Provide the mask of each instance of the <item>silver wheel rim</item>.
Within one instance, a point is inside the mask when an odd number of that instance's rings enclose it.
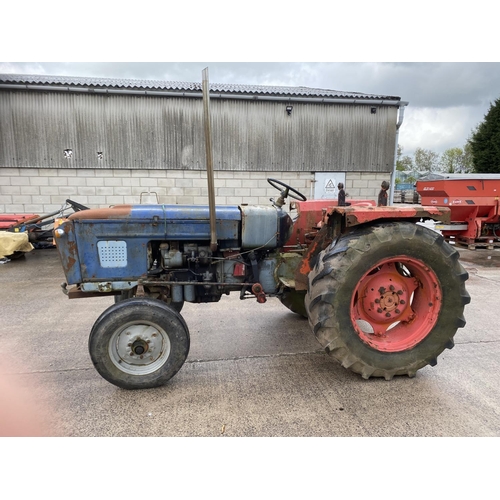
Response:
[[[164,365],[170,355],[171,349],[171,343],[168,335],[164,329],[160,328],[156,324],[145,321],[139,322],[130,322],[122,326],[113,333],[108,345],[108,352],[111,360],[115,366],[123,372],[133,375],[146,375],[154,372]]]

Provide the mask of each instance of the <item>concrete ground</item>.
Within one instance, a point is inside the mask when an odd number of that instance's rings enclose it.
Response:
[[[21,258],[0,266],[0,344],[2,348],[0,367],[3,385],[2,407],[14,408],[18,397],[26,396],[26,407],[19,406],[19,425],[25,421],[35,429],[30,433],[58,436],[475,436],[500,436],[500,330],[498,326],[498,293],[500,282],[500,250],[460,250],[464,266],[470,274],[467,287],[472,299],[465,312],[467,324],[455,337],[455,348],[444,352],[439,358],[437,366],[421,369],[415,378],[398,377],[390,381],[375,379],[365,380],[341,367],[322,350],[310,331],[307,321],[290,312],[275,298],[262,305],[253,300],[240,301],[237,293],[214,304],[186,304],[182,312],[191,332],[191,350],[187,361],[178,374],[164,387],[140,391],[126,391],[109,384],[94,370],[87,349],[88,336],[95,319],[114,301],[110,297],[69,300],[59,288],[64,277],[56,249],[34,250]]]

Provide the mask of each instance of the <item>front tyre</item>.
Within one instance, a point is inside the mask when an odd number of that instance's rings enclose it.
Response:
[[[416,224],[404,222],[395,222],[357,229],[343,236],[332,246],[321,253],[314,269],[309,276],[309,286],[305,301],[311,327],[321,345],[345,367],[367,379],[372,376],[390,379],[396,375],[414,376],[419,369],[429,364],[434,366],[443,349],[453,347],[453,338],[457,329],[465,325],[463,314],[464,307],[471,300],[464,286],[468,275],[458,260],[459,254],[438,233]]]
[[[101,376],[114,385],[126,389],[144,389],[163,385],[179,371],[186,359],[189,351],[190,341],[188,328],[180,314],[159,300],[147,298],[133,298],[113,305],[101,314],[92,328],[89,340],[89,351],[93,364]]]

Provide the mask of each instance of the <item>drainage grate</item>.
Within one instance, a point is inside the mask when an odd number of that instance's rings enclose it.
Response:
[[[112,268],[127,267],[127,246],[125,241],[99,241],[97,245],[100,263],[101,267],[106,268]]]

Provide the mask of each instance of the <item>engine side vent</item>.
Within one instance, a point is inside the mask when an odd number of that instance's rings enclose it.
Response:
[[[118,268],[127,266],[127,246],[125,241],[99,241],[97,244],[99,259],[101,267],[106,268]]]

